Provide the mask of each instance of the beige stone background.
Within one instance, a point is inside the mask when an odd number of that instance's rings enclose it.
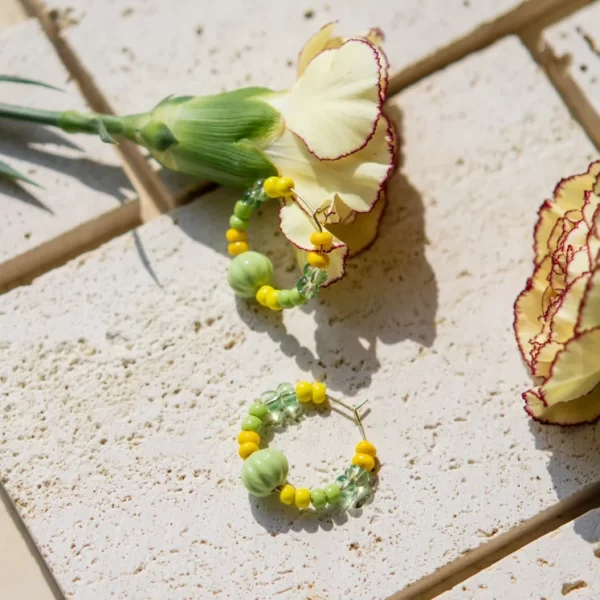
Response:
[[[236,21],[234,9],[199,10],[199,3],[182,2],[173,18],[173,3],[158,0],[0,0],[0,72],[18,72],[64,86],[66,95],[27,91],[27,104],[126,112],[146,107],[149,98],[199,89],[205,94],[244,85],[288,85],[294,78],[289,63],[303,40],[325,21],[341,18],[345,32],[380,24],[388,33],[386,48],[392,65],[389,106],[403,114],[403,174],[393,183],[405,208],[388,211],[387,219],[420,248],[403,266],[410,273],[410,263],[419,273],[408,284],[424,295],[407,308],[432,320],[439,330],[436,346],[431,338],[431,322],[402,340],[404,349],[393,349],[401,337],[393,321],[372,317],[407,287],[384,288],[382,306],[333,312],[336,302],[326,295],[324,306],[335,316],[320,321],[347,345],[352,368],[331,367],[332,383],[351,394],[369,385],[383,398],[399,393],[390,375],[397,364],[414,364],[406,399],[416,388],[432,397],[448,380],[430,373],[441,369],[440,354],[456,353],[456,324],[473,312],[482,292],[490,308],[476,317],[482,332],[508,302],[529,270],[528,236],[538,207],[558,178],[585,169],[600,149],[600,3],[585,0],[397,0],[397,2],[256,2],[255,10]],[[518,405],[518,392],[527,382],[508,327],[491,325],[498,347],[479,345],[479,335],[464,340],[476,357],[478,353],[495,356],[498,380],[488,399],[483,371],[468,355],[452,377],[471,379],[446,391],[455,404],[436,413],[405,407],[402,420],[412,424],[403,441],[375,410],[370,422],[397,457],[389,457],[391,471],[406,480],[406,514],[390,517],[377,512],[377,501],[390,512],[401,503],[384,481],[368,526],[314,532],[318,548],[337,534],[348,548],[343,562],[370,583],[354,596],[404,599],[600,598],[600,430],[597,425],[563,432],[530,426]],[[103,307],[114,298],[124,331],[152,347],[192,314],[187,312],[194,296],[185,286],[201,271],[201,282],[224,304],[223,323],[209,339],[217,346],[223,337],[242,340],[240,355],[248,361],[270,331],[264,352],[274,363],[283,350],[281,369],[294,377],[298,368],[319,373],[319,353],[327,364],[334,352],[327,336],[306,336],[307,314],[288,317],[285,336],[276,326],[237,309],[210,269],[181,267],[173,258],[178,252],[198,253],[199,262],[227,263],[212,247],[212,234],[199,227],[201,209],[222,198],[221,190],[207,194],[203,184],[153,170],[135,148],[120,145],[118,152],[83,138],[73,147],[49,133],[34,137],[30,152],[21,152],[28,139],[17,127],[0,128],[0,151],[45,186],[43,190],[0,187],[0,307],[2,364],[33,379],[37,363],[53,371],[65,360],[81,365],[84,355],[62,338],[63,315],[51,305],[65,301],[107,365],[132,359],[146,379],[154,377],[154,364],[98,338],[109,317]],[[194,594],[171,581],[185,577],[177,560],[189,547],[167,537],[175,546],[168,557],[158,552],[156,572],[144,563],[128,564],[139,543],[153,545],[148,533],[165,508],[148,491],[96,533],[77,534],[93,512],[107,510],[100,497],[104,493],[115,503],[142,486],[122,465],[118,454],[101,457],[112,472],[110,483],[98,494],[78,466],[98,453],[93,431],[67,445],[58,432],[55,440],[22,434],[41,413],[36,386],[22,394],[18,385],[5,388],[7,408],[0,446],[0,599],[210,597],[220,595],[212,589]],[[93,379],[83,367],[72,375],[68,369],[38,388],[68,409],[52,414],[57,429],[86,429],[80,405],[64,392],[64,381],[82,386]],[[261,597],[316,599],[337,597],[322,580],[312,590],[260,581]],[[470,214],[472,232],[465,231],[463,252],[434,241],[455,237],[462,223],[442,202],[456,202],[455,215],[466,197],[481,210]],[[145,409],[118,396],[127,380],[106,383],[107,397],[119,400],[117,422],[130,423]],[[254,509],[255,518],[271,535],[289,533],[298,542],[295,552],[306,552],[302,533],[311,529],[305,521],[289,532]],[[476,232],[495,220],[494,247],[486,249],[480,265],[461,264],[480,247]],[[172,344],[187,349],[179,371],[169,373],[183,378],[198,366],[188,360],[198,342],[182,331]],[[367,325],[357,333],[372,346],[376,356],[334,325],[359,316]],[[151,308],[167,301],[153,280],[170,284],[178,297],[160,319]],[[222,491],[235,506],[241,530],[248,504],[235,485]],[[191,415],[172,414],[172,428],[193,446],[195,431],[185,431]],[[358,268],[384,277],[394,267],[366,256]],[[514,215],[489,205],[493,198],[515,199]],[[138,313],[159,322],[148,332],[131,324]],[[55,360],[38,350],[49,337],[59,341]],[[22,90],[0,88],[0,100],[19,103]],[[183,520],[192,507],[183,500],[167,506]],[[239,367],[219,346],[216,358],[233,371]],[[115,444],[137,435],[115,424]],[[205,504],[217,510],[222,498],[205,491]],[[172,452],[185,478],[186,450]],[[116,526],[127,532],[119,545],[109,541]],[[270,29],[268,42],[258,32],[265,23],[287,24]],[[205,231],[200,250],[186,231]],[[151,515],[147,528],[135,529],[140,514]],[[96,278],[101,283],[96,298],[85,298]],[[196,306],[205,315],[212,304],[203,297]],[[394,247],[396,236],[388,230],[382,242]],[[219,210],[204,208],[213,218],[223,220]],[[479,278],[487,287],[483,292],[469,278]],[[484,265],[495,263],[499,272],[490,275]],[[281,49],[275,57],[269,53],[267,42]],[[211,376],[196,385],[211,389]],[[23,336],[31,338],[31,346],[21,349]],[[157,52],[153,38],[170,52]],[[438,307],[427,291],[439,292]],[[352,374],[364,369],[368,382]],[[235,30],[230,49],[223,41]],[[407,553],[397,549],[405,535]]]

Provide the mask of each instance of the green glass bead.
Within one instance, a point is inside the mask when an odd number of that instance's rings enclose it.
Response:
[[[251,406],[249,410],[249,414],[258,418],[264,421],[268,414],[268,409],[263,403],[259,402],[254,402]]]
[[[230,227],[235,229],[246,230],[249,224],[249,220],[244,220],[240,218],[234,214],[230,216],[229,223]]]
[[[334,505],[338,503],[340,499],[341,495],[341,491],[337,484],[328,484],[324,489],[327,498],[327,502]]]
[[[357,486],[356,491],[356,496],[354,502],[354,507],[359,507],[363,505],[368,499],[372,494],[372,488],[370,484],[362,486]]]
[[[278,295],[278,301],[280,305],[285,309],[289,309],[294,307],[291,297],[291,290],[281,289]]]
[[[325,507],[327,503],[327,498],[326,493],[323,489],[319,488],[315,488],[311,490],[311,501],[313,505],[316,509],[321,509]]]
[[[284,397],[295,393],[295,389],[293,385],[290,383],[285,382],[287,383],[281,383],[277,388],[277,393],[280,400],[282,400]]]
[[[277,392],[273,390],[270,390],[263,392],[258,399],[257,402],[261,402],[267,406],[273,402],[273,401],[277,400],[278,396]]]
[[[289,469],[288,461],[283,453],[275,449],[262,449],[250,455],[246,460],[242,468],[241,476],[242,482],[250,494],[259,497],[265,497],[269,495],[279,486],[283,485],[286,481]]]
[[[300,406],[298,402],[297,397],[294,389],[291,392],[280,395],[280,400],[283,406],[284,413],[288,419],[292,421],[297,420],[300,414]]]
[[[339,505],[345,510],[353,507],[356,499],[356,483],[346,476],[346,474],[336,477],[336,483],[339,488],[341,493],[340,496]]]
[[[354,482],[357,486],[361,486],[370,485],[370,475],[368,471],[362,467],[358,465],[352,465],[345,470],[345,476],[350,480]]]
[[[352,484],[345,489],[341,491],[339,506],[344,510],[350,509],[355,507],[356,500],[357,496],[357,489],[355,485],[356,484]]]
[[[258,252],[252,251],[247,251],[233,258],[229,266],[227,274],[227,279],[230,286],[237,295],[244,298],[254,298],[257,292],[263,285],[267,285],[271,283],[273,272],[273,265],[270,259],[266,256]]]
[[[234,216],[235,216],[243,220],[248,221],[252,215],[253,211],[252,206],[240,200],[241,201],[237,201],[234,207]]]
[[[261,429],[263,422],[260,418],[256,417],[257,416],[250,415],[243,420],[241,428],[244,431],[252,431],[257,432]]]
[[[300,293],[297,288],[292,288],[294,289],[289,290],[289,298],[291,302],[294,307],[301,306],[307,302],[307,298]]]
[[[283,407],[284,409],[282,402],[277,395],[267,406],[268,412],[268,420],[272,425],[277,426],[283,423],[284,418]]]
[[[249,205],[254,209],[260,208],[264,202],[268,201],[269,199],[264,190],[264,179],[258,179],[252,187],[245,190],[242,196],[242,202],[243,202]]]
[[[307,264],[304,269],[303,275],[298,282],[297,287],[298,292],[307,299],[311,299],[315,297],[319,294],[321,285],[327,281],[328,275],[326,270],[317,268]]]

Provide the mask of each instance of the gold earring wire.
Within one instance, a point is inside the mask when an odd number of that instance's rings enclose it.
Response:
[[[359,430],[362,436],[362,439],[367,440],[363,424],[358,411],[364,406],[369,399],[366,399],[357,405],[351,406],[344,402],[338,399],[332,397],[328,395],[329,400],[342,406],[351,412],[353,415],[355,423]]]
[[[320,210],[312,211],[310,206],[304,198],[292,187],[290,191],[294,194],[297,201],[301,201],[300,202],[310,214],[319,231],[322,232],[323,230],[322,226],[318,220],[317,216]]]

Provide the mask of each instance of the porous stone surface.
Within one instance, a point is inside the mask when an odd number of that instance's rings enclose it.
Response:
[[[446,593],[440,596],[440,600],[464,600],[470,598],[481,600],[493,600],[511,598],[538,600],[543,597],[549,600],[566,597],[570,600],[593,600],[600,597],[600,509],[587,514],[530,544]]]
[[[225,229],[236,195],[221,190],[148,224],[0,298],[1,477],[68,598],[188,598],[193,597],[384,598],[595,481],[600,438],[597,425],[564,430],[535,424],[524,414],[520,394],[530,383],[512,333],[512,303],[532,270],[532,236],[537,210],[561,176],[586,170],[595,150],[519,40],[509,38],[421,82],[394,98],[389,109],[401,133],[403,164],[391,185],[380,237],[371,249],[351,262],[347,277],[302,309],[274,313],[234,298],[226,283]],[[298,513],[273,500],[250,499],[239,481],[240,465],[235,438],[249,404],[260,393],[284,381],[325,378],[331,392],[352,402],[368,398],[365,427],[381,458],[380,482],[372,503],[349,515]],[[297,486],[325,485],[347,465],[359,436],[350,419],[326,410],[275,436],[269,445],[285,451],[291,463],[290,481]],[[294,258],[277,230],[274,206],[252,225],[251,243],[274,258],[279,285],[295,281]]]
[[[73,136],[60,131],[36,125],[0,120],[0,159],[36,182],[40,187],[0,179],[0,270],[2,263],[122,204],[134,195],[130,184],[123,172],[113,148],[89,136]],[[30,85],[2,83],[1,94],[2,102],[46,110],[88,110],[84,102],[36,20],[29,20],[0,32],[0,72],[46,82],[62,89],[64,93]]]

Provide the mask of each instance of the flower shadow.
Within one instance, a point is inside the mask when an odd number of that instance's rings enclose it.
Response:
[[[425,233],[424,207],[420,193],[401,172],[402,113],[395,107],[387,113],[397,128],[400,142],[398,171],[388,185],[386,209],[381,224],[379,236],[371,248],[350,260],[346,277],[329,288],[323,289],[319,297],[296,310],[312,316],[317,325],[314,349],[304,346],[286,327],[283,312],[275,313],[253,303],[238,298],[237,308],[240,318],[251,330],[265,333],[278,344],[283,354],[294,359],[300,370],[319,379],[327,371],[329,388],[347,396],[353,396],[370,385],[372,377],[381,367],[377,349],[381,344],[393,345],[409,339],[428,348],[435,341],[438,294],[436,278],[426,258],[427,239]],[[238,192],[220,189],[197,200],[177,213],[177,222],[184,232],[198,242],[209,246],[221,254],[227,254],[222,236]],[[268,203],[250,224],[250,240],[256,240],[255,248],[269,256],[274,263],[277,285],[284,288],[295,285],[299,276],[294,254],[279,229],[278,210],[274,203]]]
[[[556,495],[559,500],[565,499],[589,485],[599,485],[598,476],[600,468],[600,424],[596,424],[565,427],[539,424],[532,420],[528,425],[535,440],[535,448],[549,454],[547,469],[552,481]],[[591,542],[599,541],[600,531],[600,526],[592,531],[581,518],[575,522],[575,531],[585,539]],[[600,507],[600,496],[598,502]]]

